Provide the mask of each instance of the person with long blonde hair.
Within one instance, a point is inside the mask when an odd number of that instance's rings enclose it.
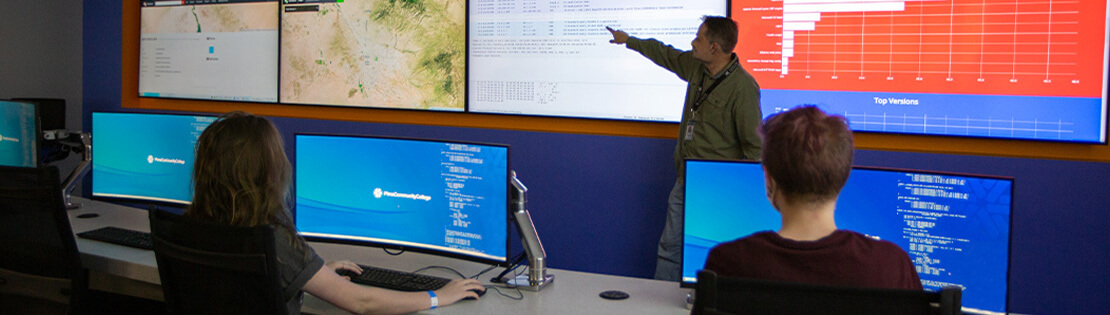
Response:
[[[464,298],[479,298],[475,290],[485,290],[479,281],[472,279],[456,279],[437,291],[421,292],[402,292],[354,284],[337,273],[338,269],[361,273],[357,264],[344,260],[325,263],[297,233],[288,208],[291,166],[285,153],[282,138],[273,123],[266,118],[236,111],[223,115],[207,128],[197,140],[193,175],[194,195],[193,202],[185,212],[186,216],[237,226],[273,225],[277,227],[275,239],[278,247],[278,258],[284,286],[299,288],[350,312],[361,314],[393,314],[413,312],[452,304]]]

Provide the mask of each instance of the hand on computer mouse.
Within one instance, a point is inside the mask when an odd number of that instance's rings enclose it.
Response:
[[[440,305],[449,305],[463,299],[478,299],[479,296],[483,294],[485,289],[479,281],[474,279],[455,279],[450,282],[441,289],[434,291],[439,298]]]
[[[477,297],[472,297],[468,296],[463,298],[463,300],[477,300],[479,296],[480,297],[484,295],[486,293],[486,289],[484,287],[481,289],[470,289],[467,291],[473,292],[477,294]]]

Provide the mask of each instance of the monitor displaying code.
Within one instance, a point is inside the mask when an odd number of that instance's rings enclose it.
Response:
[[[737,55],[762,88],[762,114],[769,115],[803,104],[815,104],[827,112],[847,116],[854,131],[1098,143],[1107,143],[1107,1],[1086,2],[1050,0],[1034,2],[988,0],[973,2],[946,1],[732,0],[731,15],[741,26]]]
[[[36,167],[38,158],[37,143],[39,137],[36,122],[36,110],[33,104],[6,101],[0,101],[0,165],[22,167]]]
[[[675,122],[680,120],[687,84],[673,73],[657,65],[637,52],[608,42],[613,38],[606,25],[642,39],[654,38],[682,50],[689,50],[704,15],[726,16],[727,1],[718,0],[673,1],[641,0],[601,1],[519,1],[477,0],[470,1],[468,107],[473,112]]]
[[[261,102],[276,102],[278,83],[278,0],[227,0],[221,1],[199,0],[166,1],[156,0],[141,0],[141,36],[139,52],[139,96],[152,97]]]
[[[415,250],[481,261],[503,263],[506,259],[508,248],[508,147],[503,146],[422,140],[366,137],[316,135],[296,135],[295,182],[296,209],[295,216],[297,230],[303,235],[317,240],[358,243]]]
[[[94,146],[92,164],[92,196],[97,197],[123,198],[183,204],[191,204],[192,196],[191,176],[193,169],[194,156],[196,142],[200,135],[217,117],[201,116],[122,113],[92,113],[92,134]]]
[[[839,229],[852,230],[877,239],[893,242],[909,254],[925,289],[934,290],[953,284],[963,288],[963,308],[993,312],[1005,312],[1007,304],[1011,210],[1013,179],[968,175],[956,175],[907,170],[877,169],[857,167],[852,172],[837,201],[835,219]],[[710,249],[719,244],[764,231],[776,231],[781,228],[781,217],[767,199],[761,165],[754,162],[688,160],[686,166],[686,192],[683,261],[683,282],[696,283],[696,272],[703,268]]]

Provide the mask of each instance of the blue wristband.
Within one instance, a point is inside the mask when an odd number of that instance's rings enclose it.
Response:
[[[436,309],[438,306],[438,298],[434,292],[430,290],[426,292],[428,293],[430,297],[430,301],[431,305],[430,309]]]

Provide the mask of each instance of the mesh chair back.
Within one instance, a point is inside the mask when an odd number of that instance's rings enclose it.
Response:
[[[167,308],[170,313],[183,314],[299,314],[299,301],[292,301],[299,291],[284,294],[277,266],[274,227],[267,225],[247,228],[207,222],[162,211],[152,210],[150,216],[152,239]]]
[[[960,289],[956,287],[946,288],[940,292],[893,289],[842,287],[770,281],[717,276],[713,271],[703,270],[698,272],[698,281],[696,286],[694,314],[714,315],[719,314],[933,314],[960,314]]]
[[[0,268],[9,272],[6,277],[18,277],[25,279],[67,283],[69,288],[58,289],[65,292],[36,292],[44,295],[33,297],[54,300],[57,295],[73,306],[72,297],[82,295],[87,285],[87,276],[82,269],[78,251],[64,202],[57,168],[53,166],[34,168],[0,166]],[[0,279],[0,285],[16,286],[14,279]],[[3,292],[13,292],[5,288],[0,288]]]

